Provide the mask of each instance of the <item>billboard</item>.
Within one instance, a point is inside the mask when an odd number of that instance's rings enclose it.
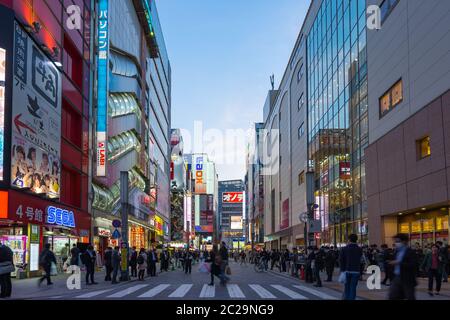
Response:
[[[195,190],[195,193],[206,193],[206,178],[204,164],[204,160],[203,156],[195,156],[194,167]]]
[[[0,47],[0,180],[4,179],[3,175],[4,149],[4,120],[5,100],[6,78],[6,50]]]
[[[243,203],[244,199],[244,197],[243,192],[223,192],[222,197],[222,202],[225,203]]]
[[[98,36],[97,77],[98,75],[97,90],[98,97],[97,100],[97,149],[97,156],[96,173],[98,177],[106,177],[106,161],[107,157],[106,152],[107,123],[108,95],[109,67],[109,22],[108,17],[109,13],[108,8],[108,4],[109,0],[99,0],[98,31]]]
[[[43,194],[51,198],[59,198],[60,174],[61,122],[61,76],[59,71],[21,27],[15,22],[14,51],[14,75],[12,121],[11,176],[11,185],[17,188],[25,188],[34,193]]]
[[[283,202],[282,207],[282,214],[281,218],[280,229],[285,229],[289,227],[289,199],[287,199]]]
[[[242,230],[243,228],[242,216],[230,216],[230,226],[232,230]]]

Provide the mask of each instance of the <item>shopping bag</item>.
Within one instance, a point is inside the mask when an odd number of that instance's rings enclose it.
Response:
[[[210,271],[210,267],[209,264],[205,263],[202,263],[199,268],[199,272],[204,273],[210,273],[211,269]]]
[[[50,274],[51,276],[55,276],[59,273],[57,273],[57,268],[56,264],[52,262],[51,267]]]
[[[232,273],[231,274],[231,269],[228,265],[225,270],[225,272],[227,275],[231,275]]]
[[[345,284],[346,280],[346,272],[341,272],[338,279],[338,282],[342,284]]]

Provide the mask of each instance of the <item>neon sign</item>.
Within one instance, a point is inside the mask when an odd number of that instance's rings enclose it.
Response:
[[[75,222],[74,215],[73,211],[63,210],[65,209],[58,208],[51,206],[50,206],[46,208],[47,214],[46,223],[51,224],[69,227],[71,228],[75,228]]]

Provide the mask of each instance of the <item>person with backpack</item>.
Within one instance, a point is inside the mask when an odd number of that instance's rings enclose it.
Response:
[[[12,250],[8,247],[0,243],[0,285],[1,289],[0,294],[0,298],[10,298],[12,291],[11,274],[15,269],[13,261],[13,254]]]
[[[136,260],[136,262],[138,266],[139,273],[138,276],[138,280],[143,281],[144,281],[145,272],[147,268],[147,255],[144,248],[141,248],[139,254],[139,255]]]
[[[51,274],[52,264],[53,262],[56,266],[56,258],[54,254],[50,249],[51,245],[48,243],[44,245],[44,249],[41,253],[39,257],[39,261],[40,267],[44,270],[45,274],[39,279],[38,284],[41,285],[44,280],[47,280],[47,285],[54,285],[51,281]]]
[[[138,277],[137,273],[137,269],[138,261],[137,263],[138,255],[138,254],[136,250],[136,247],[132,247],[130,254],[130,258],[129,263],[131,270],[131,277]]]

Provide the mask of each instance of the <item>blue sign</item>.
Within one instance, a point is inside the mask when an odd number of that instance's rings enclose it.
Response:
[[[73,228],[75,228],[75,222],[74,215],[73,211],[63,210],[65,209],[57,208],[52,206],[48,206],[50,207],[47,207],[47,217],[46,221],[48,224],[52,224],[62,226]]]
[[[113,233],[112,234],[112,239],[119,239],[121,236],[120,231],[119,233],[118,229],[115,229]]]

